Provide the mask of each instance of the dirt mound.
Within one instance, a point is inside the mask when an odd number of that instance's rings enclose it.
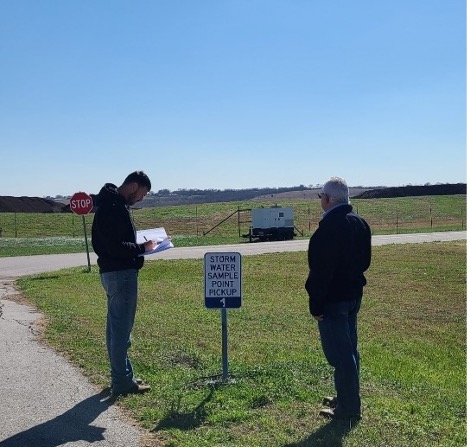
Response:
[[[415,196],[440,195],[445,195],[466,194],[467,190],[467,185],[462,183],[456,184],[441,184],[435,185],[413,186],[412,185],[401,187],[392,187],[380,189],[374,189],[366,191],[354,197],[358,199],[389,198]]]
[[[20,197],[6,196],[0,196],[0,212],[14,212],[25,213],[29,212],[34,213],[58,213],[63,212],[64,204],[47,199],[36,197],[28,197],[24,196]]]

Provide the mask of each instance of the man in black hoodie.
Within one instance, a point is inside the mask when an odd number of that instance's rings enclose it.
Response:
[[[136,171],[128,175],[120,187],[110,183],[105,184],[94,200],[97,209],[95,213],[92,228],[92,242],[93,248],[98,257],[97,263],[99,267],[101,282],[106,293],[108,306],[106,333],[106,340],[111,369],[111,386],[113,395],[123,395],[131,393],[142,393],[150,390],[149,385],[142,385],[140,380],[134,378],[132,364],[127,354],[128,349],[131,343],[131,333],[134,322],[137,304],[137,284],[138,272],[144,262],[143,253],[155,249],[156,241],[148,241],[143,244],[136,244],[136,228],[129,207],[142,200],[151,188],[151,181],[143,171]]]
[[[357,316],[360,308],[363,291],[366,280],[364,274],[371,262],[371,231],[365,220],[353,212],[349,200],[348,186],[344,180],[338,177],[332,177],[324,185],[319,195],[324,213],[318,228],[310,239],[308,254],[309,274],[305,286],[309,296],[309,308],[311,316],[317,321],[324,354],[330,365],[334,367],[334,379],[337,396],[324,399],[329,408],[321,410],[320,415],[336,419],[361,418],[361,403],[359,387],[360,360],[357,344]]]

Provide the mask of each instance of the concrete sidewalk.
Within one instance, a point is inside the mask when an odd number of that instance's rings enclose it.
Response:
[[[0,394],[1,398],[0,411],[0,447],[54,447],[63,445],[77,447],[93,446],[100,447],[137,447],[143,444],[144,432],[137,428],[109,398],[109,393],[101,392],[84,377],[79,370],[54,351],[37,340],[35,326],[40,316],[29,307],[5,298],[15,293],[12,282],[2,281],[0,285]]]
[[[28,306],[20,304],[11,296],[15,294],[14,282],[19,276],[57,270],[62,268],[87,265],[86,254],[67,255],[36,256],[16,258],[0,258],[0,447],[54,447],[58,446],[77,447],[92,446],[99,447],[140,447],[147,444],[146,433],[133,424],[111,400],[92,385],[77,368],[38,340],[35,325],[41,316]],[[306,251],[308,240],[298,240],[211,247],[175,248],[164,252],[153,259],[202,258],[207,251],[237,251],[244,255],[290,251]],[[466,231],[456,232],[377,236],[373,237],[373,245],[431,242],[435,241],[466,240]],[[96,259],[93,253],[91,260],[94,265]]]

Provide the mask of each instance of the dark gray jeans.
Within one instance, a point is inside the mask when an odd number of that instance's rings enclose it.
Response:
[[[134,385],[133,370],[131,362],[128,356],[127,352],[131,344],[131,332],[133,327],[137,305],[137,284],[138,270],[134,269],[125,270],[103,273],[100,275],[102,284],[107,296],[108,306],[106,333],[106,340],[111,369],[111,384],[113,393],[120,393],[128,390]]]
[[[337,409],[347,415],[355,416],[361,414],[361,403],[359,382],[360,366],[360,359],[358,350],[357,321],[357,316],[360,309],[361,299],[329,303],[325,306],[323,321],[318,322],[319,331],[324,354],[328,362],[334,369],[334,381],[337,394]]]

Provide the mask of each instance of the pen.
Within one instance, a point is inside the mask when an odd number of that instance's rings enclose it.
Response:
[[[143,236],[146,242],[147,241],[149,240],[145,237],[147,236]]]

